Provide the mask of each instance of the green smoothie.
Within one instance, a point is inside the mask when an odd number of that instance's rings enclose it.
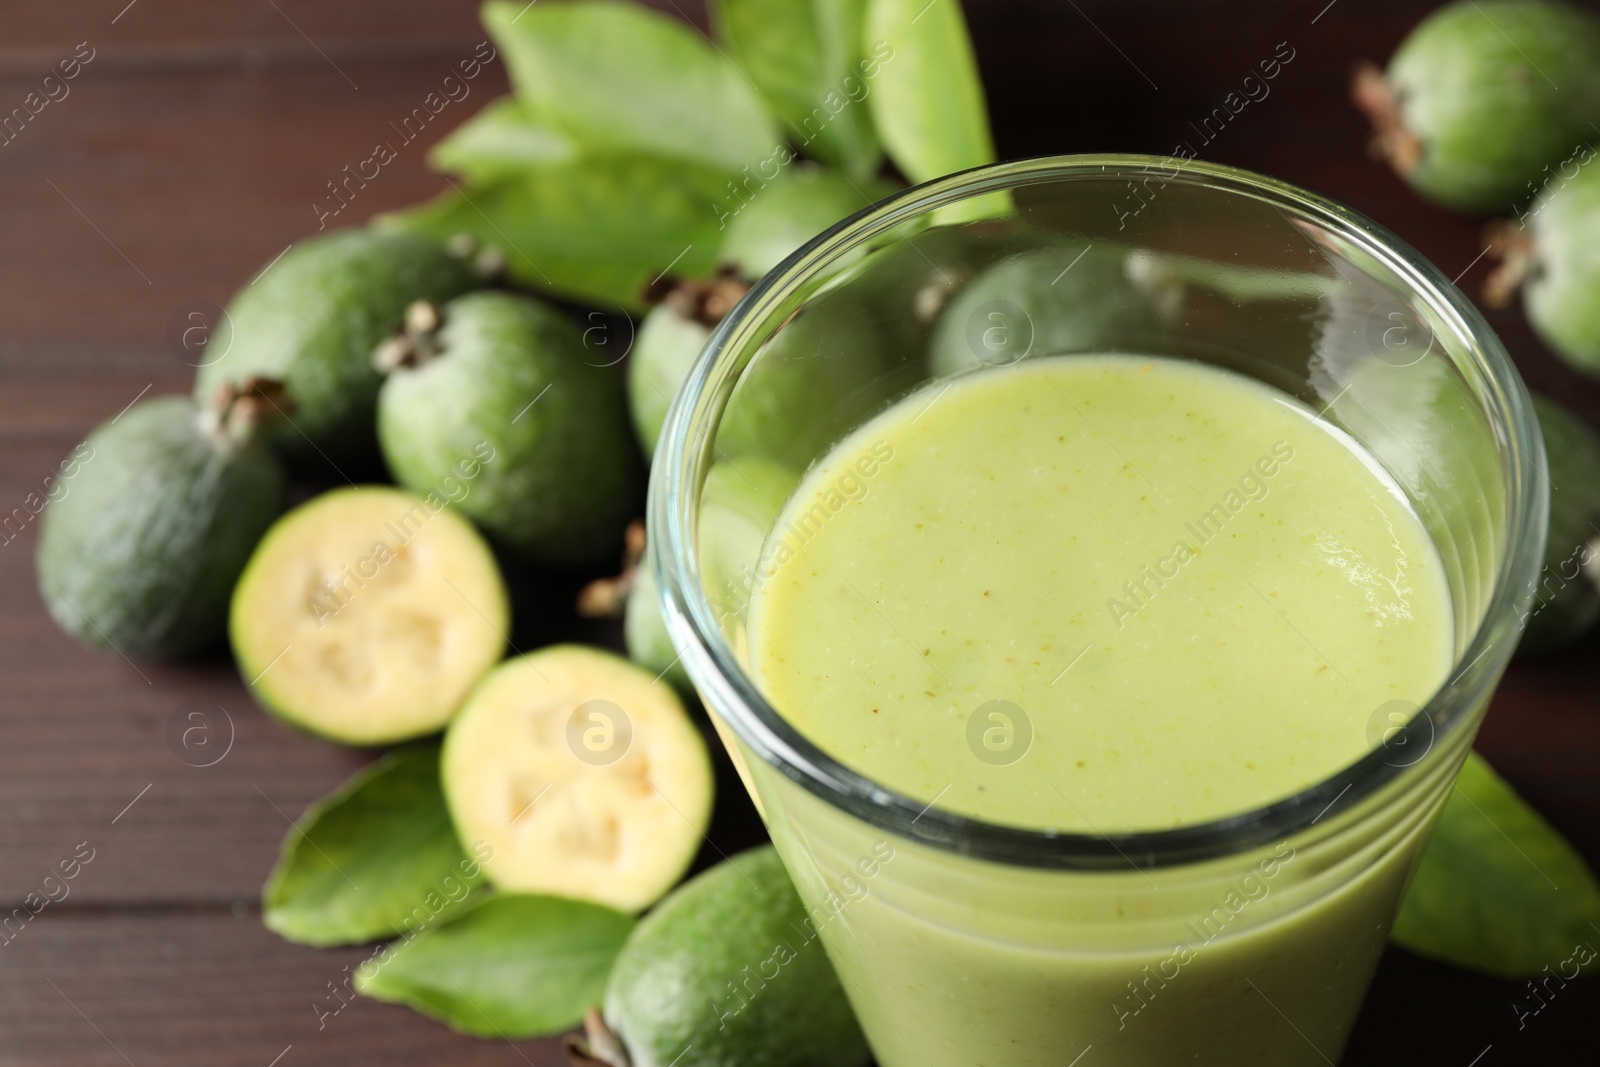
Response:
[[[822,749],[871,779],[941,809],[1008,826],[1098,834],[1178,828],[1256,809],[1331,776],[1374,748],[1399,711],[1424,703],[1445,679],[1452,653],[1451,605],[1441,561],[1402,493],[1352,440],[1296,400],[1239,375],[1176,360],[1102,356],[1039,359],[931,385],[864,425],[809,471],[778,520],[759,558],[747,632],[749,668],[778,712]],[[877,882],[820,928],[884,1067],[1065,1064],[1091,1044],[1094,1065],[1323,1063],[1337,1058],[1430,813],[1419,808],[1338,861],[1284,844],[1234,871],[1058,875],[988,866],[904,842]],[[751,786],[806,898],[826,900],[869,843],[852,823],[757,767]]]
[[[1191,363],[1110,356],[1046,360],[974,375],[910,398],[858,430],[810,472],[781,516],[764,555],[769,571],[751,607],[751,658],[757,678],[783,716],[834,757],[898,791],[989,822],[1077,831],[1161,829],[1212,820],[1288,796],[1348,765],[1373,747],[1368,721],[1393,700],[1423,704],[1444,679],[1451,655],[1450,607],[1443,571],[1426,533],[1397,489],[1361,450],[1305,407],[1249,379]]]

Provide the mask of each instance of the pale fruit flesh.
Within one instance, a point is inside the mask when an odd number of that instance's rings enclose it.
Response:
[[[490,549],[466,521],[438,502],[387,488],[371,487],[330,492],[290,513],[267,534],[240,581],[233,600],[231,630],[240,668],[262,702],[277,714],[313,732],[352,744],[381,744],[435,732],[444,726],[478,678],[502,655],[510,620],[506,594]]]
[[[705,745],[669,685],[617,656],[577,646],[558,646],[509,661],[483,679],[448,732],[441,767],[446,796],[461,839],[484,842],[493,852],[483,866],[489,880],[502,890],[554,894],[636,911],[656,901],[684,874],[701,844],[712,806],[712,779]]]

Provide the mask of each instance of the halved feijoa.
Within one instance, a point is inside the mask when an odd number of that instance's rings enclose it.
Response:
[[[709,819],[713,787],[706,747],[670,686],[616,655],[576,645],[558,645],[510,660],[487,675],[474,690],[446,734],[440,774],[460,839],[484,843],[493,853],[483,864],[487,878],[500,889],[589,900],[632,912],[646,908],[672,887],[692,862]]]
[[[277,459],[252,439],[270,388],[254,388],[202,411],[187,397],[161,397],[140,402],[92,432],[61,466],[43,514],[36,560],[40,591],[48,610],[62,628],[85,643],[113,647],[127,655],[180,656],[222,644],[227,630],[228,601],[235,582],[259,539],[288,504],[286,477]]]
[[[265,707],[297,726],[347,744],[378,745],[435,732],[446,724],[476,681],[502,654],[509,625],[508,597],[493,556],[480,535],[436,494],[425,498],[382,486],[334,490],[299,506],[271,528],[249,562],[233,596],[229,629],[241,672]]]
[[[327,480],[339,480],[342,473],[354,477],[376,466],[377,443],[374,431],[374,408],[381,377],[371,363],[374,348],[399,326],[406,307],[416,299],[444,301],[482,284],[469,264],[433,242],[414,235],[353,229],[328,232],[293,246],[233,298],[207,352],[221,353],[199,368],[195,396],[203,401],[223,382],[237,383],[259,375],[281,380],[294,407],[291,421],[273,430],[271,442],[297,470]]]

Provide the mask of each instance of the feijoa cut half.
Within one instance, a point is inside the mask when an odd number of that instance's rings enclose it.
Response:
[[[178,657],[225,643],[230,594],[258,541],[288,504],[287,478],[277,458],[254,439],[262,417],[271,415],[275,388],[269,383],[253,383],[242,395],[229,392],[202,410],[187,397],[161,397],[138,402],[91,433],[62,467],[41,520],[37,564],[40,592],[51,615],[66,632],[89,644],[113,648],[128,656]]]
[[[264,537],[240,579],[231,604],[230,633],[240,671],[263,706],[294,725],[352,746],[385,744],[432,733],[446,725],[476,681],[501,657],[509,628],[508,596],[492,553],[477,531],[438,495],[424,497],[376,485],[329,491],[286,514]]]
[[[373,349],[400,326],[407,305],[420,298],[442,302],[482,284],[470,265],[438,244],[414,235],[353,229],[327,232],[293,246],[236,294],[207,349],[208,361],[199,367],[195,397],[204,402],[221,383],[239,383],[259,375],[281,380],[294,410],[289,420],[272,431],[271,442],[297,472],[319,480],[339,482],[378,468],[374,410],[381,377],[372,365]]]
[[[484,843],[493,853],[484,863],[485,875],[499,890],[565,896],[635,912],[652,904],[679,880],[695,856],[709,819],[714,785],[705,744],[671,687],[617,655],[578,645],[558,645],[506,661],[480,681],[447,732],[440,768],[445,793],[460,839]]]
[[[642,473],[630,430],[621,375],[590,356],[577,325],[555,307],[534,299],[501,292],[472,293],[442,306],[420,303],[408,310],[405,332],[385,344],[376,361],[389,372],[378,399],[378,432],[386,462],[400,484],[420,493],[442,491],[495,542],[536,563],[565,567],[602,559],[614,553],[639,502]]]

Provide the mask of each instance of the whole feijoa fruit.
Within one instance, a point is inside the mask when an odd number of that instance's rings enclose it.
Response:
[[[792,175],[757,190],[730,219],[725,220],[725,233],[718,260],[737,269],[741,276],[753,281],[768,272],[802,245],[836,223],[888,194],[889,187],[876,183],[856,184],[839,172],[817,167],[806,167]]]
[[[816,929],[775,851],[766,845],[726,860],[675,890],[633,930],[614,965],[604,1000],[603,1036],[591,1025],[590,1048],[618,1038],[633,1067],[857,1067],[868,1060],[867,1046],[840,983],[816,935]]]
[[[1526,311],[1536,331],[1566,362],[1592,375],[1600,376],[1600,254],[1600,167],[1593,164],[1595,149],[1587,149],[1585,163],[1570,177],[1554,176],[1536,201],[1520,219],[1499,224],[1491,230],[1491,250],[1498,252],[1502,260],[1485,287],[1485,301],[1498,305],[1507,303],[1518,286],[1522,288]]]
[[[398,482],[418,493],[439,492],[498,543],[537,563],[558,566],[583,564],[613,555],[638,504],[642,477],[630,430],[622,380],[611,369],[588,361],[580,329],[557,309],[537,300],[500,292],[471,293],[441,307],[421,302],[408,311],[405,331],[384,345],[376,359],[389,373],[378,399],[378,433],[385,459]]]
[[[593,581],[579,592],[576,605],[580,616],[622,618],[625,644],[630,659],[660,680],[666,680],[682,696],[691,697],[695,691],[668,632],[653,570],[645,558],[646,528],[643,520],[636,520],[627,527],[622,571],[619,575]]]
[[[653,569],[642,565],[637,571],[627,596],[624,611],[624,641],[630,659],[669,683],[680,693],[686,696],[694,694],[693,684],[670,638]]]
[[[1600,437],[1579,417],[1544,396],[1533,395],[1549,463],[1550,493],[1550,519],[1544,565],[1528,613],[1518,652],[1537,654],[1559,650],[1579,640],[1600,618],[1600,525]]]
[[[922,378],[922,349],[914,342],[912,326],[900,317],[901,310],[879,301],[870,287],[844,286],[815,296],[761,346],[740,375],[717,427],[716,452],[733,461],[756,456],[795,469],[803,469],[843,436]]]
[[[801,475],[755,456],[737,462],[717,462],[709,470],[701,493],[698,529],[698,569],[712,607],[717,616],[744,616],[764,574],[760,556],[780,512]],[[591,616],[623,614],[625,644],[631,659],[689,696],[696,692],[669,633],[653,568],[644,560],[645,528],[641,521],[630,525],[622,575],[590,584],[579,597],[579,612]]]
[[[255,438],[260,427],[285,401],[266,383],[255,383],[242,394],[228,394],[202,410],[189,397],[162,397],[139,402],[94,431],[74,453],[75,470],[61,481],[42,517],[36,564],[41,595],[53,618],[70,634],[90,644],[113,648],[127,655],[172,657],[205,651],[226,639],[229,597],[257,542],[288,503],[287,479],[278,459]]]
[[[296,471],[316,479],[342,482],[378,470],[373,418],[380,377],[372,365],[373,350],[400,325],[406,307],[416,299],[443,301],[480,286],[479,277],[466,262],[438,245],[413,235],[355,229],[330,232],[295,245],[235,295],[206,352],[218,353],[199,369],[195,396],[203,402],[220,385],[263,376],[281,381],[294,409],[291,418],[271,430],[270,442]]]
[[[1367,64],[1357,72],[1351,95],[1374,123],[1373,151],[1387,160],[1414,189],[1438,203],[1461,210],[1485,213],[1502,211],[1533,196],[1547,171],[1598,137],[1594,124],[1600,124],[1600,17],[1557,0],[1466,0],[1438,9],[1419,24],[1396,51],[1385,73]]]
[[[1108,245],[1063,240],[1007,258],[987,268],[949,302],[936,325],[930,347],[929,365],[937,377],[986,366],[1005,366],[1026,358],[1067,354],[1146,350],[1161,339],[1161,319],[1143,291],[1128,279],[1126,250]]]
[[[703,350],[712,330],[750,288],[734,269],[724,269],[708,280],[687,280],[675,282],[643,320],[627,363],[627,388],[629,408],[638,441],[646,456],[653,457],[666,415],[677,392]]]
[[[982,267],[1020,244],[1009,225],[945,226],[909,235],[895,235],[888,243],[837,268],[851,279],[847,289],[817,295],[763,347],[741,380],[725,414],[717,447],[728,455],[759,456],[802,467],[863,417],[921,380],[923,359],[931,326],[950,297]],[[709,281],[680,283],[646,319],[629,361],[630,404],[640,441],[651,455],[670,403],[718,323],[750,286],[732,267]],[[787,239],[804,243],[796,230]]]

